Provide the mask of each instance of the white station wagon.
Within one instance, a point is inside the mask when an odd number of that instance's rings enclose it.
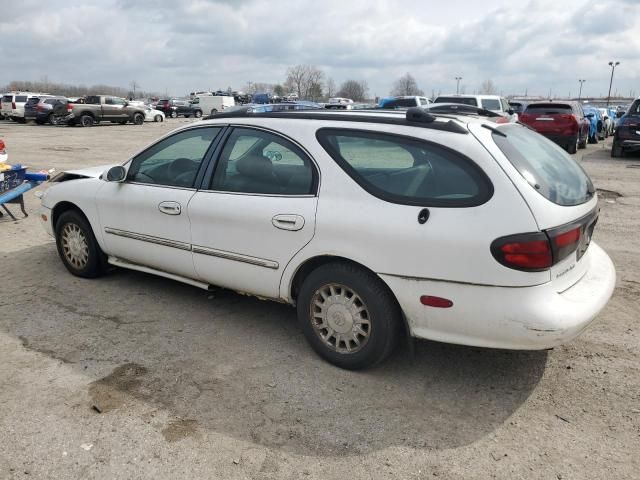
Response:
[[[508,349],[548,349],[575,338],[594,318],[611,298],[616,274],[608,255],[591,238],[599,212],[594,186],[581,167],[557,145],[519,124],[496,124],[474,115],[432,115],[417,107],[404,112],[337,112],[227,113],[174,130],[121,165],[60,173],[42,197],[41,217],[47,231],[55,237],[60,256],[69,272],[82,277],[98,277],[112,265],[160,275],[207,289],[214,285],[296,306],[301,327],[310,345],[328,361],[347,369],[365,368],[380,362],[391,352],[401,334],[450,343]]]

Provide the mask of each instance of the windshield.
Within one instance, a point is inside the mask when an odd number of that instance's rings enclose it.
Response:
[[[549,103],[544,104],[534,104],[527,106],[524,113],[541,114],[572,114],[572,109],[571,105],[563,104]]]
[[[578,163],[561,148],[543,136],[527,128],[517,125],[505,125],[498,130],[506,136],[496,133],[492,134],[493,140],[507,158],[529,184],[539,193],[554,203],[563,206],[571,206],[583,204],[591,199],[595,190],[590,179]]]
[[[383,108],[388,109],[407,107],[412,107],[417,105],[416,98],[407,98],[405,99],[396,99],[385,102]]]
[[[476,98],[471,97],[467,97],[451,96],[450,97],[444,96],[439,96],[433,103],[454,103],[470,105],[475,106],[479,106]]]

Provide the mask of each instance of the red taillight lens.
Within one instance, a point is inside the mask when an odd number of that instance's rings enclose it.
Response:
[[[15,101],[13,102],[12,103],[12,109],[16,109],[17,108],[16,105]]]
[[[5,149],[5,145],[4,141],[0,139],[0,154],[4,154],[6,153]]]
[[[42,112],[44,111],[44,107],[42,105],[38,104],[37,106],[36,104],[36,111],[38,112]]]
[[[68,103],[66,107],[67,111],[67,112],[71,112],[73,109],[74,104]]]
[[[580,228],[576,228],[574,229],[558,235],[554,239],[555,243],[558,248],[562,248],[576,243],[579,241],[580,235]]]
[[[553,258],[551,246],[547,237],[543,232],[527,234],[515,235],[500,238],[494,241],[491,246],[491,250],[494,257],[498,262],[507,267],[519,270],[528,271],[540,271],[545,270],[551,267],[553,263]]]

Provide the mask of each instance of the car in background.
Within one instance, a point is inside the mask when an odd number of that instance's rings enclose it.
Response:
[[[396,96],[392,97],[388,97],[380,99],[378,103],[378,108],[389,109],[406,109],[412,107],[422,107],[430,104],[431,103],[429,99],[425,97],[421,96]]]
[[[351,104],[355,102],[352,99],[343,97],[332,97],[330,98],[329,99],[329,104]]]
[[[217,95],[214,96],[210,95],[205,96],[196,96],[191,102],[192,106],[198,109],[206,115],[213,114],[224,111],[229,108],[235,106],[236,102],[234,96],[224,95],[225,96]]]
[[[7,164],[8,162],[8,154],[6,149],[6,145],[3,139],[0,138],[0,164]]]
[[[160,110],[155,109],[150,105],[145,105],[144,107],[145,117],[144,122],[163,122],[165,119],[165,114]]]
[[[452,95],[441,95],[436,98],[433,103],[450,103],[465,104],[482,108],[498,113],[508,118],[512,122],[518,121],[518,115],[510,105],[506,98],[496,95],[482,95],[450,94]]]
[[[2,95],[0,110],[5,118],[18,122],[23,123],[25,122],[24,113],[24,107],[28,99],[39,94],[31,92],[12,92]]]
[[[66,97],[60,96],[39,95],[29,98],[25,105],[25,111],[24,115],[25,121],[34,121],[38,124],[48,123],[52,125],[56,125],[60,123],[60,119],[67,114],[67,108],[60,109],[58,105],[67,105],[69,102]]]
[[[178,128],[122,163],[59,174],[41,197],[39,221],[56,242],[61,263],[75,276],[93,278],[109,273],[109,265],[151,273],[209,290],[213,285],[296,306],[299,324],[309,344],[322,358],[344,369],[361,369],[376,365],[389,356],[403,335],[471,346],[525,350],[547,349],[567,342],[581,334],[609,301],[615,286],[615,268],[609,257],[592,239],[599,213],[596,189],[581,166],[553,143],[520,124],[497,124],[469,116],[433,115],[418,107],[406,111],[332,112],[319,111],[247,113],[227,112]]]
[[[615,127],[614,123],[615,115],[615,111],[610,108],[598,107],[598,111],[599,110],[603,119],[604,129],[604,138],[607,138],[612,135]]]
[[[175,118],[181,116],[188,118],[192,116],[199,119],[203,113],[203,109],[196,105],[191,104],[189,101],[176,99],[160,99],[156,105],[156,109],[162,111],[165,115],[167,117]]]
[[[592,121],[588,118],[585,118],[585,114],[580,103],[573,101],[531,102],[520,115],[519,120],[562,147],[570,154],[575,154],[578,148],[586,148]]]
[[[422,107],[426,111],[435,114],[439,114],[460,115],[480,117],[485,118],[490,121],[497,123],[509,123],[509,119],[499,113],[479,107],[466,104],[444,103],[433,103]]]
[[[526,107],[530,102],[531,101],[517,100],[509,100],[508,103],[511,108],[514,112],[515,113],[519,115],[523,112]]]
[[[355,110],[378,109],[377,105],[369,103],[357,103],[354,102],[350,103],[331,103],[319,104],[323,108],[331,110]]]
[[[640,97],[633,102],[624,115],[619,118],[614,133],[611,153],[611,157],[623,157],[627,153],[640,151]]]
[[[305,101],[298,101],[294,102],[287,102],[264,104],[245,104],[227,108],[224,112],[218,112],[206,118],[217,118],[215,115],[225,113],[236,113],[240,112],[247,113],[256,113],[277,112],[306,110],[318,110],[323,108],[321,105],[313,102]]]

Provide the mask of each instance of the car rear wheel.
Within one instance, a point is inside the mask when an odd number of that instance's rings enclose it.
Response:
[[[84,127],[90,127],[94,125],[94,118],[90,115],[85,114],[80,117],[80,124]]]
[[[218,111],[218,110],[214,108],[215,109],[212,109],[210,113],[211,115],[215,115]]]
[[[69,272],[77,276],[87,278],[94,278],[103,274],[106,270],[106,257],[100,248],[89,224],[85,217],[78,210],[69,210],[62,213],[55,226],[57,250],[62,261]]]
[[[144,117],[142,114],[138,113],[136,113],[133,118],[133,123],[136,125],[142,125],[144,122]]]
[[[371,367],[383,361],[392,351],[397,341],[399,328],[401,324],[401,313],[394,296],[382,281],[374,274],[351,264],[337,262],[324,265],[313,271],[303,282],[297,301],[297,315],[303,332],[308,342],[321,357],[338,367],[353,370]]]
[[[49,124],[52,125],[58,125],[59,123],[59,118],[53,113],[52,113],[48,115],[47,119]]]
[[[578,146],[579,142],[579,135],[575,140],[570,142],[567,147],[567,152],[570,154],[575,154],[577,151]]]
[[[611,153],[611,157],[622,157],[624,156],[624,152],[622,146],[619,145],[614,141],[612,145]]]

